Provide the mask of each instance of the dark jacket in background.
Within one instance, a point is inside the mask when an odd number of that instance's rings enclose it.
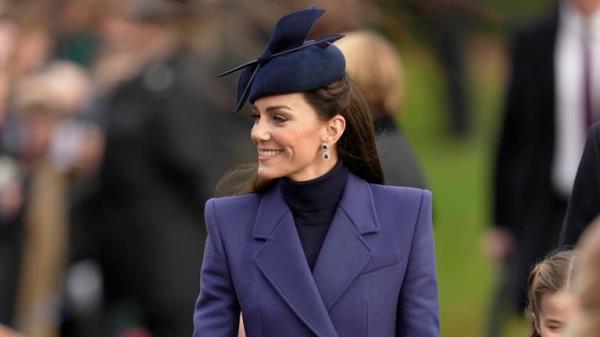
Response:
[[[600,212],[600,124],[596,124],[590,129],[578,169],[564,223],[561,232],[559,246],[564,247],[572,246],[576,245],[579,238],[588,225],[593,221]]]
[[[375,133],[377,146],[386,184],[391,185],[420,188],[422,189],[426,188],[426,183],[423,172],[415,155],[408,141],[401,130],[399,130],[391,115],[375,120]]]
[[[14,322],[15,306],[16,296],[18,288],[18,282],[22,252],[23,239],[22,218],[21,213],[19,216],[10,218],[2,217],[0,220],[0,323],[5,325],[12,326]]]
[[[201,264],[205,231],[202,218],[204,202],[212,195],[218,178],[237,161],[248,157],[239,143],[241,138],[247,143],[249,129],[237,127],[236,121],[217,107],[212,100],[213,90],[218,90],[213,70],[200,68],[198,61],[184,54],[177,54],[165,61],[148,65],[138,76],[118,87],[108,101],[106,156],[100,174],[100,195],[104,206],[98,228],[101,239],[101,258],[105,281],[106,296],[110,307],[132,302],[141,312],[143,321],[150,329],[153,336],[191,336],[192,330],[191,315],[199,285],[198,268]]]
[[[524,307],[526,279],[532,264],[554,247],[566,208],[566,200],[554,190],[551,176],[555,147],[555,49],[559,11],[555,10],[549,16],[520,30],[515,34],[510,52],[512,64],[505,108],[503,124],[496,156],[494,178],[494,225],[510,230],[516,239],[514,280],[518,295],[519,310]]]

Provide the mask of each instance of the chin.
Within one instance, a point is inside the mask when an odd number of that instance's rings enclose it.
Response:
[[[269,168],[261,168],[260,165],[257,171],[257,175],[262,179],[269,180],[280,178],[285,176],[284,172],[280,170],[276,170]]]

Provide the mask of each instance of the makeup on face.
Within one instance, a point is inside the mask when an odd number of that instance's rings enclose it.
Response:
[[[292,93],[261,98],[256,101],[253,110],[253,118],[254,122],[251,133],[251,138],[257,146],[258,162],[258,174],[267,179],[273,179],[284,177],[299,181],[309,180],[323,175],[333,167],[335,161],[324,161],[321,154],[323,140],[326,131],[327,123],[319,119],[317,113],[307,101],[301,93]]]

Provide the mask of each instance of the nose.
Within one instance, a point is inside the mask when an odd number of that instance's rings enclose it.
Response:
[[[251,138],[254,143],[258,144],[269,140],[271,136],[267,126],[266,127],[265,123],[259,120],[257,121],[256,121],[252,128],[251,133]]]

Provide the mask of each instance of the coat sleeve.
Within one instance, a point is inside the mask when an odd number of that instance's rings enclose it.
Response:
[[[201,291],[196,303],[193,319],[194,323],[194,332],[193,337],[236,337],[238,331],[240,308],[235,293],[225,252],[219,232],[214,203],[214,199],[210,199],[205,205],[205,217],[208,233],[201,272]]]
[[[575,245],[584,230],[600,213],[600,124],[596,124],[591,130],[587,138],[586,143],[578,169],[567,211],[564,223],[561,231],[559,243],[559,248],[567,248]]]
[[[417,223],[414,233],[405,277],[399,297],[397,326],[398,336],[407,337],[437,337],[439,333],[439,316],[438,301],[432,221],[431,192],[423,191]]]

